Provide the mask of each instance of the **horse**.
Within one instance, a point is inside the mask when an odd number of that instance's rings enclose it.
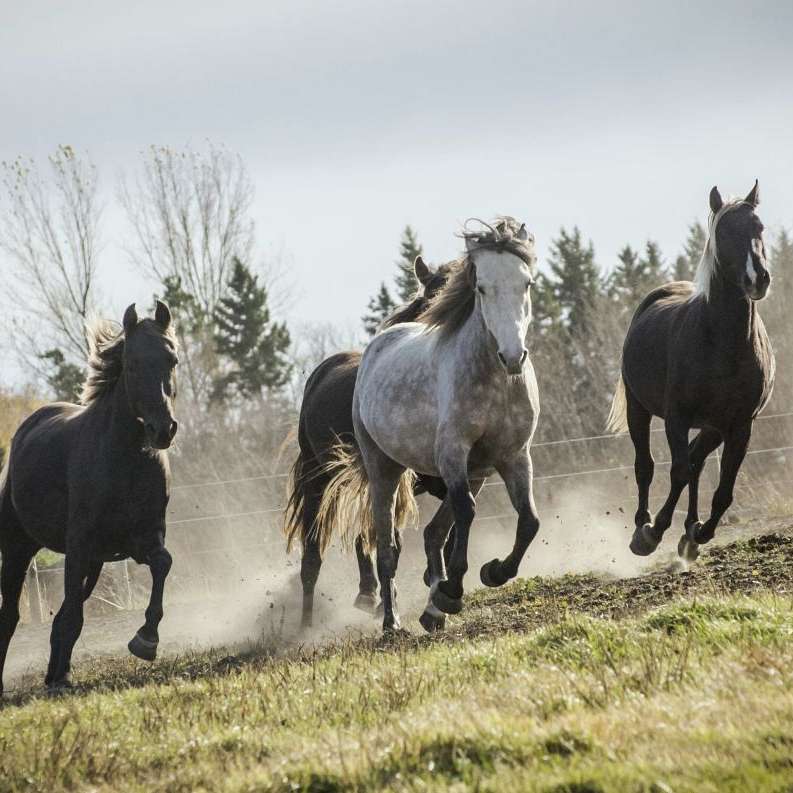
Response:
[[[533,495],[530,446],[540,412],[536,376],[525,343],[531,319],[530,288],[534,281],[536,258],[533,237],[510,216],[492,223],[462,230],[467,253],[452,266],[447,282],[415,323],[398,324],[376,335],[366,347],[359,367],[353,402],[354,446],[337,446],[334,462],[335,473],[324,494],[318,518],[321,532],[326,524],[350,525],[351,515],[369,529],[377,550],[377,567],[383,602],[383,629],[386,633],[401,630],[393,583],[398,561],[398,528],[415,508],[411,486],[413,473],[442,478],[448,490],[444,505],[453,515],[456,535],[447,570],[442,551],[450,528],[440,522],[428,528],[426,539],[430,587],[429,600],[419,622],[427,631],[442,626],[446,616],[462,610],[463,579],[466,572],[469,531],[475,515],[475,497],[485,478],[497,471],[503,480],[518,518],[514,548],[504,560],[495,559],[481,567],[480,578],[487,586],[499,586],[517,575],[518,566],[540,526]]]
[[[353,393],[362,353],[355,351],[336,353],[322,361],[310,375],[305,385],[298,426],[299,453],[291,469],[284,525],[288,552],[298,539],[302,547],[301,570],[303,597],[301,624],[303,628],[312,626],[313,616],[314,590],[320,571],[325,550],[330,541],[333,527],[323,533],[316,531],[316,520],[321,500],[331,476],[323,469],[329,461],[335,445],[340,441],[349,443],[354,440],[352,414]],[[409,303],[397,309],[384,321],[381,329],[415,320],[446,281],[449,265],[442,265],[433,271],[420,256],[414,260],[414,272],[421,288]],[[373,613],[377,606],[376,592],[377,584],[371,550],[360,531],[355,537],[354,544],[359,571],[359,591],[354,602],[354,607]],[[416,483],[416,492],[428,492],[443,500],[446,493],[442,480],[421,476]]]
[[[763,239],[763,225],[757,215],[759,190],[757,181],[744,199],[724,201],[715,185],[709,195],[710,211],[707,242],[692,282],[671,282],[650,292],[636,309],[623,345],[621,371],[608,422],[609,431],[629,431],[635,450],[635,475],[638,488],[638,506],[630,549],[641,557],[654,552],[671,523],[675,507],[684,487],[689,486],[689,504],[677,552],[686,561],[696,560],[700,545],[710,541],[722,516],[732,502],[735,481],[750,441],[753,421],[771,397],[775,368],[774,356],[757,304],[767,295],[771,281]],[[649,442],[651,416],[662,417],[671,454],[670,492],[654,521],[648,509],[648,496],[654,468]],[[719,482],[713,496],[710,517],[702,524],[698,514],[698,483],[707,455],[724,443]],[[689,444],[688,435],[692,427],[700,431]]]
[[[164,545],[170,477],[167,452],[178,429],[173,410],[177,345],[167,304],[157,300],[154,319],[139,320],[133,303],[123,315],[123,330],[117,334],[108,322],[88,328],[90,348],[89,372],[79,405],[60,402],[45,405],[23,421],[13,437],[0,491],[0,593],[0,692],[7,649],[19,619],[18,601],[30,560],[43,547],[65,555],[64,601],[54,619],[51,632],[51,654],[44,683],[52,689],[68,688],[73,647],[83,627],[83,602],[90,597],[104,562],[130,558],[151,568],[152,588],[144,624],[127,645],[132,654],[150,662],[156,657],[164,584],[173,560]]]

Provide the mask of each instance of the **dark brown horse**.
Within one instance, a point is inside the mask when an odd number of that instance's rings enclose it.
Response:
[[[321,500],[331,476],[323,470],[339,440],[353,442],[352,401],[361,353],[355,351],[338,353],[324,360],[312,373],[306,382],[299,420],[298,431],[299,454],[293,466],[284,528],[290,548],[298,538],[302,546],[301,577],[303,589],[302,625],[306,628],[312,624],[314,591],[321,567],[323,554],[331,535],[319,536],[315,529],[317,514]],[[448,266],[444,264],[434,271],[425,264],[421,257],[417,257],[413,267],[421,288],[413,300],[397,310],[384,321],[384,327],[415,320],[428,305],[430,300],[446,282]],[[374,611],[377,605],[377,581],[372,556],[358,533],[354,542],[359,571],[359,590],[354,606],[366,611]],[[428,492],[443,500],[446,491],[442,481],[428,477],[419,477],[416,484],[416,492]]]
[[[83,604],[92,592],[104,562],[130,558],[150,567],[152,578],[151,596],[144,624],[129,643],[130,652],[145,660],[155,659],[164,585],[172,560],[164,545],[166,508],[169,496],[169,471],[166,451],[178,428],[172,410],[176,348],[169,308],[158,300],[154,319],[138,320],[134,304],[126,310],[120,335],[104,326],[92,330],[90,369],[81,404],[54,403],[39,409],[21,424],[13,439],[0,493],[0,552],[2,556],[0,626],[0,681],[8,646],[19,619],[18,603],[25,575],[32,557],[42,546],[65,555],[65,598],[52,624],[50,661],[45,681],[51,687],[68,686],[72,650],[83,626]]]
[[[615,431],[628,429],[635,448],[635,472],[640,496],[630,548],[637,555],[648,555],[656,549],[671,521],[681,491],[689,485],[689,501],[684,533],[678,546],[680,555],[690,561],[696,559],[699,545],[712,539],[719,520],[732,502],[735,480],[749,444],[753,421],[770,398],[774,376],[774,356],[756,303],[767,295],[770,281],[762,235],[763,226],[756,213],[758,190],[757,182],[745,199],[724,202],[715,186],[710,193],[709,237],[694,282],[673,282],[651,292],[637,308],[624,343],[621,378],[612,407],[608,428]],[[653,522],[647,503],[654,465],[650,449],[650,423],[653,415],[663,418],[671,455],[671,492]],[[724,442],[719,484],[713,496],[711,514],[703,525],[698,518],[698,482],[706,457]],[[689,444],[688,433],[693,427],[701,430]]]

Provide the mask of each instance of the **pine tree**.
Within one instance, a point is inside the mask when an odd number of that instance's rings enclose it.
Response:
[[[415,232],[409,224],[404,230],[400,242],[400,255],[397,263],[397,273],[394,278],[397,297],[400,302],[405,303],[412,299],[418,286],[414,271],[414,264],[416,257],[423,254],[423,248],[418,240]]]
[[[640,260],[642,285],[643,289],[642,296],[648,292],[666,282],[669,274],[663,260],[659,245],[652,240],[648,240],[645,245],[645,254]]]
[[[558,238],[551,242],[550,268],[553,278],[553,288],[554,296],[561,309],[563,321],[573,337],[586,334],[590,312],[602,292],[603,286],[599,269],[595,261],[594,247],[591,241],[584,245],[579,228],[575,226],[571,234],[562,227]]]
[[[70,402],[74,402],[78,400],[85,378],[85,374],[82,368],[66,360],[64,353],[59,348],[54,348],[38,355],[40,359],[49,363],[49,370],[46,376],[47,383],[53,392],[56,400]]]
[[[690,225],[684,248],[684,253],[677,257],[673,271],[673,279],[678,280],[692,281],[703,252],[707,238],[706,230],[699,221],[695,221]]]
[[[626,245],[618,254],[618,263],[607,279],[607,289],[609,297],[627,304],[633,303],[635,295],[635,286],[640,279],[641,273],[641,267],[638,254],[630,245]]]
[[[221,401],[234,392],[240,397],[247,398],[261,395],[263,389],[276,390],[286,384],[292,369],[286,354],[290,344],[290,335],[284,323],[277,323],[271,320],[266,287],[259,284],[258,278],[239,259],[235,257],[226,293],[219,301],[215,313],[215,349],[228,363],[227,371],[215,380],[212,396],[212,401]]]
[[[375,296],[369,302],[367,308],[367,313],[361,318],[366,331],[369,336],[374,336],[377,332],[384,319],[396,308],[396,304],[391,295],[385,283],[381,283],[380,288]]]
[[[169,275],[162,280],[163,292],[161,298],[169,307],[178,329],[184,333],[197,331],[204,326],[206,318],[203,314],[199,302],[184,289],[181,277],[177,275]]]

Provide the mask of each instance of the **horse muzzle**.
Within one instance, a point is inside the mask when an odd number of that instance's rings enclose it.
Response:
[[[169,448],[172,443],[178,429],[178,424],[175,420],[171,419],[162,424],[151,422],[145,422],[144,427],[147,443],[153,448],[163,450]]]
[[[744,279],[744,290],[747,296],[754,301],[762,300],[766,297],[770,287],[771,279],[769,271],[763,268],[757,274],[753,280],[746,275]]]
[[[498,353],[498,358],[500,362],[509,375],[520,375],[522,372],[524,364],[528,355],[528,350],[524,347],[518,356],[507,356],[499,350]]]

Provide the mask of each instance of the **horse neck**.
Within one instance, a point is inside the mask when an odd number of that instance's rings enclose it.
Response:
[[[736,286],[714,278],[711,288],[707,306],[708,317],[712,326],[716,330],[715,337],[718,344],[733,349],[738,349],[742,346],[752,346],[757,329],[758,312],[755,302],[751,300]]]
[[[140,423],[133,413],[129,403],[123,374],[106,397],[106,419],[110,425],[110,436],[115,447],[122,451],[130,449],[137,451],[142,451],[143,443],[143,435]]]

